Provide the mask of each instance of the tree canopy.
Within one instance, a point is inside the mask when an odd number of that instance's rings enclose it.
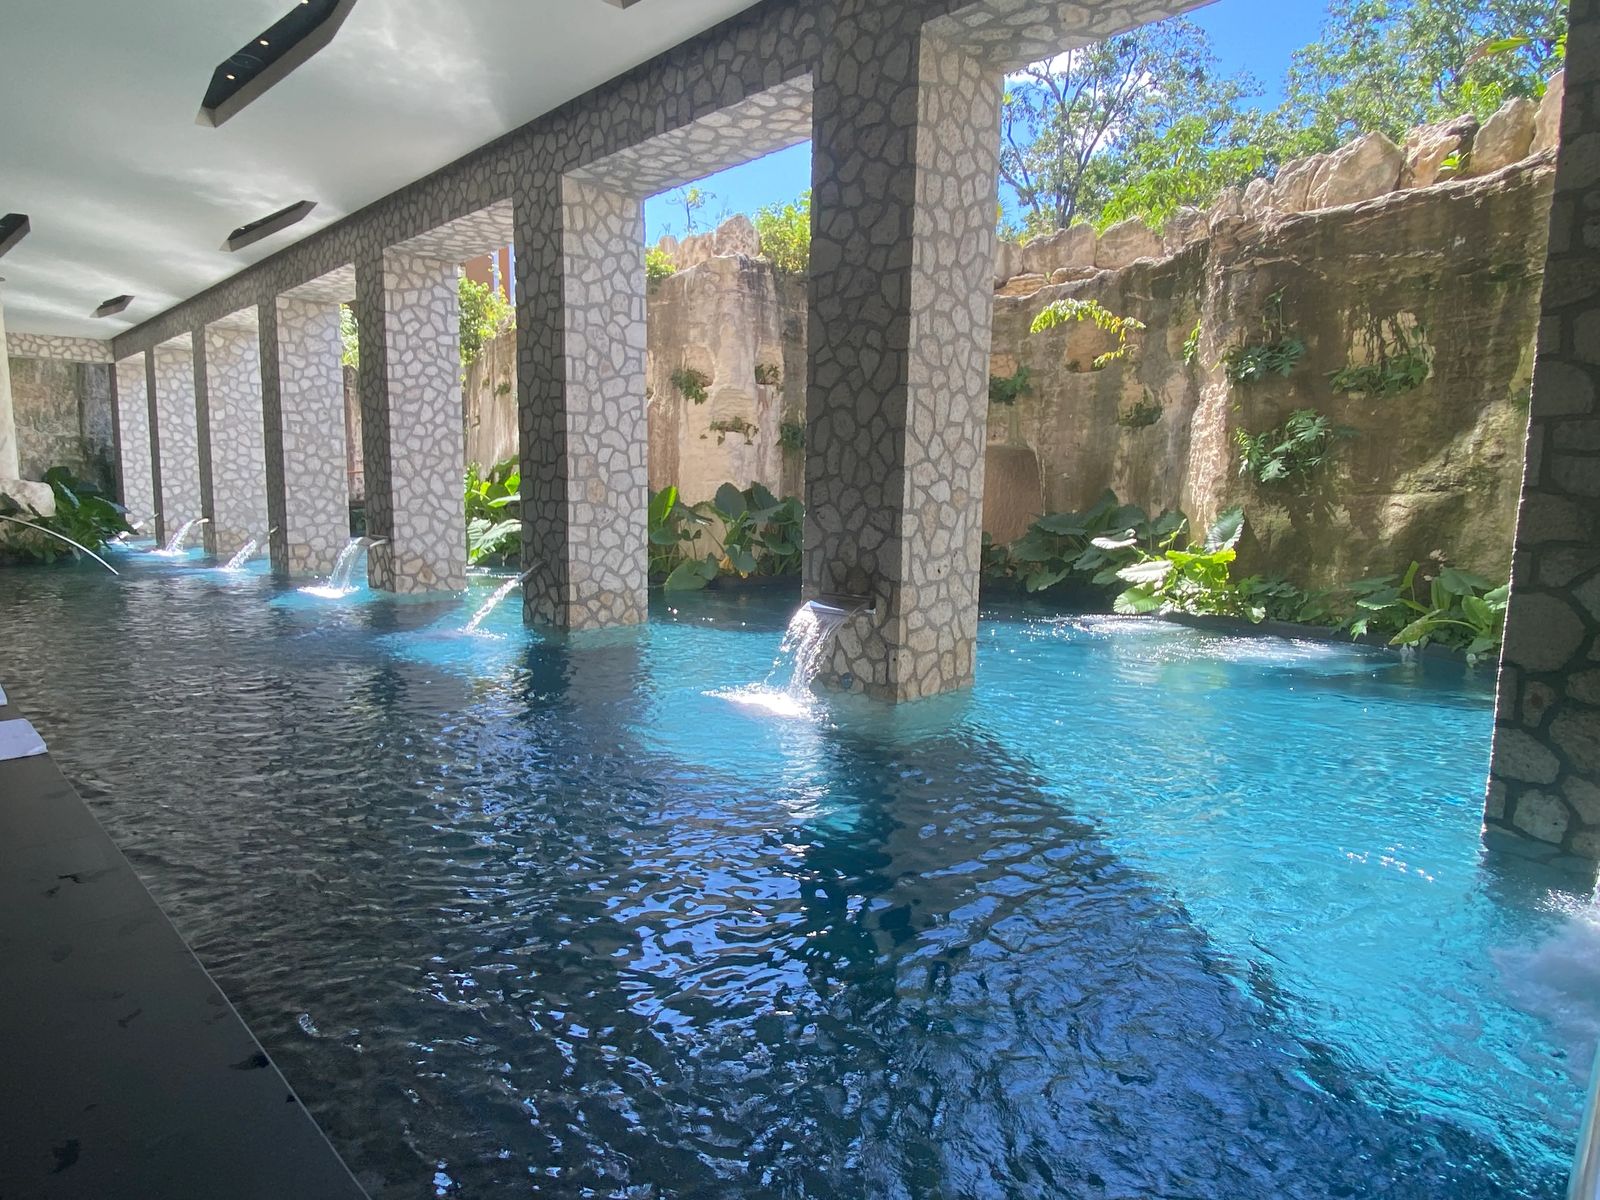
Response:
[[[1469,112],[1485,117],[1510,96],[1539,97],[1565,49],[1565,0],[1331,0],[1319,39],[1296,52],[1284,78],[1284,103],[1266,112],[1251,103],[1262,90],[1248,74],[1222,75],[1206,32],[1183,18],[1157,23],[1033,65],[1009,79],[1002,112],[1001,177],[1015,193],[1024,228],[1001,227],[1002,236],[1036,235],[1083,220],[1102,226],[1136,215],[1158,229],[1181,205],[1208,205],[1224,188],[1273,171],[1288,158],[1335,148],[1359,133],[1379,130],[1399,142],[1412,126]]]

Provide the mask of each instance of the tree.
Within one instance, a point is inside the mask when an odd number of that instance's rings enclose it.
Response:
[[[1183,118],[1200,118],[1206,133],[1195,144],[1203,147],[1236,122],[1240,100],[1256,90],[1248,77],[1219,78],[1207,34],[1188,21],[1176,19],[1150,25],[1035,64],[1010,79],[1002,110],[1001,176],[1019,196],[1029,233],[1068,227],[1076,218],[1095,219],[1121,180],[1118,173],[1139,145],[1162,136]]]
[[[778,270],[802,275],[808,268],[811,237],[811,192],[807,189],[795,202],[765,206],[757,211],[753,221],[758,237],[760,251]]]
[[[1320,39],[1296,52],[1288,74],[1285,103],[1277,114],[1280,144],[1275,157],[1329,150],[1362,133],[1377,130],[1400,142],[1411,127],[1469,112],[1485,117],[1510,96],[1540,96],[1564,38],[1566,0],[1332,0]],[[1516,39],[1498,52],[1488,52],[1497,39]]]
[[[680,189],[674,200],[683,207],[685,218],[685,235],[692,234],[695,228],[695,214],[715,198],[714,194],[704,191],[696,185]]]
[[[1101,229],[1122,220],[1138,216],[1149,228],[1159,231],[1169,218],[1186,205],[1206,207],[1227,187],[1243,183],[1261,172],[1267,158],[1263,147],[1252,139],[1241,121],[1226,135],[1219,136],[1201,116],[1179,117],[1161,136],[1144,139],[1117,156],[1116,175],[1122,179],[1101,209],[1096,224]]]

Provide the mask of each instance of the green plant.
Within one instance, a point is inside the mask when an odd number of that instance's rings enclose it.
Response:
[[[1280,290],[1267,297],[1254,338],[1234,345],[1224,352],[1222,361],[1229,381],[1236,385],[1256,384],[1273,377],[1288,377],[1305,356],[1306,348],[1303,342],[1288,329],[1283,311],[1284,291]]]
[[[476,359],[486,344],[513,324],[514,308],[498,289],[489,284],[479,283],[462,274],[458,281],[459,315],[459,351],[462,368],[469,367]]]
[[[1095,358],[1091,369],[1100,370],[1128,356],[1132,349],[1128,334],[1146,329],[1145,323],[1134,318],[1118,316],[1103,307],[1098,301],[1063,298],[1050,302],[1034,319],[1030,326],[1030,332],[1036,334],[1065,324],[1087,320],[1099,328],[1114,335],[1117,340],[1116,348]]]
[[[1201,320],[1197,318],[1195,325],[1186,338],[1182,350],[1182,359],[1185,364],[1191,366],[1199,360],[1199,350],[1202,331]]]
[[[1425,340],[1425,330],[1419,325],[1409,329],[1396,318],[1372,319],[1364,337],[1370,361],[1350,364],[1329,374],[1330,384],[1335,391],[1381,397],[1410,391],[1421,385],[1431,374],[1432,353]]]
[[[1349,627],[1351,634],[1390,633],[1390,645],[1421,647],[1432,642],[1464,650],[1469,663],[1499,651],[1510,585],[1499,585],[1475,575],[1437,563],[1431,575],[1415,560],[1403,574],[1360,581],[1349,586],[1357,612]]]
[[[1164,411],[1163,407],[1146,388],[1140,399],[1128,408],[1118,412],[1116,423],[1121,427],[1129,429],[1138,429],[1147,427],[1159,421]]]
[[[340,304],[341,366],[358,369],[360,360],[359,327],[352,307],[347,304]]]
[[[1106,539],[1107,548],[1131,548],[1139,560],[1116,571],[1117,578],[1130,585],[1114,601],[1114,611],[1127,615],[1172,611],[1196,614],[1241,617],[1258,623],[1266,618],[1265,605],[1231,580],[1231,567],[1244,526],[1243,510],[1236,506],[1222,513],[1208,530],[1199,549],[1177,547],[1185,529],[1179,528],[1168,535],[1153,552],[1128,539]]]
[[[493,466],[486,474],[478,464],[469,464],[465,473],[465,506],[468,560],[473,565],[504,564],[520,558],[521,529],[520,510],[520,469],[516,459],[508,459]]]
[[[43,482],[49,485],[55,497],[55,514],[47,518],[0,491],[0,515],[12,517],[77,543],[91,551],[99,550],[116,537],[135,532],[125,519],[125,509],[107,496],[91,481],[77,478],[68,467],[57,465],[45,471]],[[3,548],[5,556],[24,561],[53,562],[64,556],[77,556],[77,551],[54,537],[32,533],[15,533],[16,526],[7,523],[10,533]]]
[[[1305,481],[1323,467],[1330,459],[1337,442],[1353,436],[1353,431],[1333,425],[1327,416],[1310,409],[1296,410],[1280,425],[1255,435],[1241,428],[1234,433],[1239,452],[1239,474],[1259,484],[1266,484],[1293,479]]]
[[[1008,406],[1014,405],[1021,396],[1027,394],[1031,389],[1031,371],[1026,365],[1019,365],[1012,375],[1004,377],[991,375],[989,379],[988,397],[991,404]]]
[[[655,283],[675,275],[677,269],[671,256],[658,246],[647,249],[645,258],[646,278],[648,283]]]
[[[747,444],[753,444],[754,435],[759,431],[755,424],[741,418],[727,418],[710,421],[708,427],[709,431],[716,433],[718,445],[724,444],[727,435],[731,433],[743,434]]]
[[[799,570],[804,508],[796,498],[779,500],[758,482],[743,490],[730,483],[722,485],[713,500],[693,505],[684,504],[675,487],[652,494],[649,511],[650,576],[669,590],[698,590],[725,573],[742,576],[791,574]]]
[[[703,404],[708,398],[708,388],[712,381],[711,377],[696,369],[684,366],[673,371],[669,380],[682,395],[697,404]]]
[[[756,363],[754,371],[755,382],[760,386],[779,386],[782,381],[782,371],[780,366],[775,363]]]
[[[1012,578],[1015,573],[1016,564],[1011,555],[1009,546],[1005,543],[996,541],[990,533],[984,532],[981,538],[980,573],[982,577],[1000,580]]]
[[[804,450],[805,442],[805,426],[803,422],[792,420],[785,420],[780,424],[778,441],[780,446],[783,450],[797,453]]]
[[[760,253],[770,261],[777,271],[801,275],[808,270],[811,239],[811,193],[807,189],[791,204],[766,206],[758,209],[753,221],[757,232]]]
[[[1141,506],[1121,504],[1113,491],[1106,491],[1096,503],[1083,511],[1051,513],[1034,521],[1027,532],[1006,550],[1005,564],[1029,592],[1043,591],[1075,576],[1100,586],[1114,582],[1117,570],[1135,558],[1135,546],[1155,546],[1186,523],[1182,513],[1167,511],[1153,521]],[[1127,544],[1116,547],[1102,543],[1108,534]]]

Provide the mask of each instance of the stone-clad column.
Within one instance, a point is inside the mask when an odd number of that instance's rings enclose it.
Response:
[[[273,570],[296,576],[329,574],[350,533],[340,309],[339,304],[281,296],[262,311],[263,410],[266,433],[268,512]]]
[[[209,451],[211,500],[207,544],[220,557],[229,558],[248,541],[267,533],[266,489],[263,444],[259,335],[255,328],[212,325],[204,331],[204,375],[209,426]]]
[[[186,522],[203,515],[200,476],[200,451],[197,422],[193,346],[190,338],[159,344],[150,355],[158,434],[155,440],[159,469],[158,480],[160,489],[157,538],[165,540]]]
[[[116,362],[116,398],[119,427],[119,466],[123,501],[130,524],[143,524],[147,532],[154,533],[153,518],[159,506],[155,498],[153,480],[146,355],[142,353]]]
[[[804,588],[808,596],[831,593],[870,597],[877,611],[854,618],[841,631],[824,681],[898,702],[970,685],[974,677],[999,139],[1000,73],[922,28],[912,6],[879,5],[872,0],[842,0],[815,79]]]
[[[19,453],[19,444],[16,432],[6,330],[5,325],[3,303],[0,303],[0,479],[16,479],[20,476]]]
[[[460,386],[458,264],[391,252],[357,262],[357,319],[360,329],[360,388],[368,534],[387,543],[374,546],[368,557],[371,586],[404,594],[464,589],[465,585],[464,444]]]
[[[533,569],[524,590],[524,616],[532,623],[571,630],[635,623],[645,620],[647,599],[647,409],[645,399],[645,293],[642,202],[638,198],[570,177],[519,197],[516,211],[518,319],[518,374],[522,471],[523,563]]]
[[[1587,859],[1600,859],[1600,399],[1600,172],[1595,147],[1600,140],[1600,8],[1597,0],[1575,0],[1571,7],[1565,109],[1555,185],[1539,344],[1530,409],[1529,436],[1501,667],[1486,822],[1490,830],[1506,829]]]

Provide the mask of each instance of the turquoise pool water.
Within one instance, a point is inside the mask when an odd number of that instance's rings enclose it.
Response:
[[[1570,879],[1480,851],[1477,822],[1492,704],[1489,675],[1343,645],[1218,636],[1173,625],[997,606],[986,612],[974,692],[897,709],[841,699],[796,712],[761,692],[795,597],[786,592],[706,594],[655,606],[649,626],[551,641],[522,630],[511,603],[470,638],[459,631],[497,578],[450,602],[403,602],[366,593],[330,602],[245,574],[123,553],[123,580],[78,569],[0,571],[0,676],[373,1195],[705,1197],[1560,1197],[1600,1014],[1600,917]]]

